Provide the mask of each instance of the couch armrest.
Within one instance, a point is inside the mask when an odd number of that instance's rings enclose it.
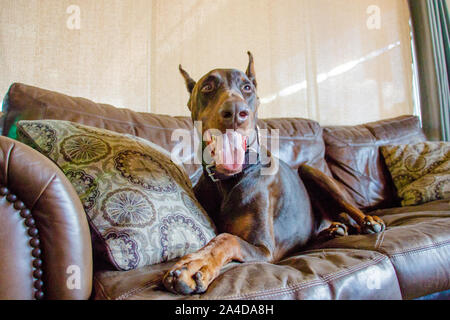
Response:
[[[22,143],[0,135],[0,299],[88,299],[91,293],[92,283],[92,249],[88,222],[82,205],[72,185],[57,166],[46,157]]]

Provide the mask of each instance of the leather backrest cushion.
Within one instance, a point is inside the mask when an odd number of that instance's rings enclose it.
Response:
[[[173,130],[178,129],[193,130],[192,120],[188,117],[176,117],[147,113],[137,112],[124,108],[117,108],[111,105],[96,103],[87,99],[77,97],[73,97],[59,93],[15,82],[10,88],[6,96],[3,111],[7,113],[2,119],[3,128],[2,135],[8,135],[17,120],[35,120],[46,119],[65,120],[122,133],[128,133],[148,140],[170,151],[180,142],[171,140]],[[322,129],[318,123],[313,120],[290,118],[288,119],[277,119],[259,120],[259,126],[263,129],[279,129],[280,143],[280,150],[279,155],[281,159],[289,164],[292,168],[297,169],[301,163],[306,163],[319,169],[327,174],[331,174],[324,158],[325,154],[325,146],[322,135]],[[191,179],[201,166],[197,164],[189,164],[185,167]],[[271,147],[269,136],[268,141],[270,151]],[[193,154],[188,159],[193,159]]]
[[[262,138],[267,143],[268,149],[273,152],[272,143],[273,129],[279,129],[279,151],[277,156],[289,165],[291,168],[298,169],[300,165],[306,163],[314,167],[331,176],[331,173],[325,160],[325,145],[323,139],[323,128],[316,122],[312,120],[299,118],[281,118],[277,119],[267,119],[259,120],[258,125],[260,129],[267,130],[268,135],[261,134]]]
[[[326,146],[326,159],[334,177],[343,184],[358,206],[361,210],[369,210],[390,207],[399,205],[393,183],[379,148],[381,146],[391,144],[405,144],[418,142],[426,140],[417,117],[408,115],[391,119],[383,120],[355,126],[332,126],[324,128],[324,138]]]
[[[135,112],[125,108],[119,108],[106,104],[100,104],[84,98],[68,96],[60,93],[18,83],[14,83],[10,88],[5,99],[3,112],[7,112],[3,121],[3,135],[7,135],[17,120],[39,120],[43,119],[66,120],[117,132],[130,134],[141,137],[156,143],[167,149],[174,146],[170,139],[173,128],[181,128],[188,129],[192,128],[191,120],[186,117],[173,117],[162,115],[156,115],[149,113]]]

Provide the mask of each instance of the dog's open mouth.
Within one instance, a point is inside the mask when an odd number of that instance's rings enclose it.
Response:
[[[225,175],[233,175],[241,172],[245,161],[245,154],[247,147],[247,137],[234,130],[227,130],[227,132],[221,135],[210,135],[208,130],[205,136],[206,136],[207,151],[209,154],[210,158],[215,165],[215,171]]]

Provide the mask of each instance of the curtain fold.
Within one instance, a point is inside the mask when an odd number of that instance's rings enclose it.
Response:
[[[413,28],[417,59],[416,63],[419,71],[420,100],[423,128],[429,140],[442,140],[449,141],[450,137],[450,48],[449,40],[450,28],[450,22],[448,10],[446,2],[442,0],[409,0]]]
[[[450,21],[446,2],[441,0],[428,0],[428,8],[430,15],[430,24],[432,27],[432,34],[434,50],[434,58],[438,82],[439,92],[440,108],[441,136],[442,140],[449,141],[450,139],[450,55],[450,47],[449,43]]]

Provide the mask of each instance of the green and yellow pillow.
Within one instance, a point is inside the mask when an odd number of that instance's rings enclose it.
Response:
[[[36,149],[54,161],[62,170],[73,185],[83,204],[96,240],[93,247],[98,249],[97,254],[105,255],[109,263],[119,270],[128,270],[173,259],[195,251],[205,245],[215,234],[214,226],[194,196],[189,179],[184,170],[171,161],[169,153],[160,147],[146,140],[133,136],[87,126],[66,121],[52,120],[40,120],[38,121],[19,121],[17,127],[18,139]]]
[[[415,205],[435,200],[444,199],[450,199],[450,142],[422,142],[417,144],[390,146],[382,146],[381,150],[387,166],[397,190],[398,196],[401,200],[402,206]]]

